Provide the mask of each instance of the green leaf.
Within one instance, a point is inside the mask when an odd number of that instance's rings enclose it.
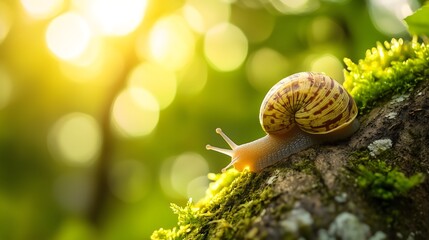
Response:
[[[424,6],[419,9],[413,14],[409,16],[404,19],[408,26],[409,32],[414,35],[424,35],[429,36],[429,4]]]

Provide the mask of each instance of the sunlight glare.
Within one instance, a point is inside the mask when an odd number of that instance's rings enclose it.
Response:
[[[129,87],[122,92],[115,100],[112,112],[113,116],[113,120],[116,128],[121,135],[125,137],[141,137],[149,134],[154,130],[158,123],[159,117],[159,105],[155,97],[148,91],[141,88],[137,88]]]
[[[82,55],[87,49],[90,44],[91,38],[91,32],[87,22],[84,18],[76,13],[71,12],[67,12],[57,17],[51,21],[47,29],[46,34],[46,40],[48,47],[55,55],[61,59],[66,60],[72,60]]]
[[[62,117],[54,124],[48,136],[48,147],[54,157],[63,160],[76,164],[84,165],[92,162],[99,153],[102,141],[100,127],[96,120],[91,116],[83,113],[75,112]]]
[[[180,69],[188,63],[193,57],[195,46],[195,39],[184,19],[178,15],[170,15],[159,20],[153,27],[149,36],[149,40],[150,58],[154,61],[172,70],[176,70]]]
[[[93,19],[101,33],[108,35],[115,35],[122,36],[128,34],[132,32],[138,27],[142,20],[144,16],[146,10],[147,4],[147,0],[93,0],[88,3],[89,4],[89,10],[88,17]]]
[[[176,94],[176,77],[174,73],[168,70],[157,64],[146,62],[139,65],[133,69],[129,77],[128,82],[130,87],[135,88],[142,88],[150,92],[157,100],[159,104],[160,110],[164,109],[170,105],[174,99]]]
[[[286,77],[287,73],[289,69],[289,63],[285,57],[281,54],[275,50],[270,48],[262,48],[253,52],[246,65],[246,73],[250,83],[255,89],[263,91],[269,88],[277,82]]]
[[[64,0],[21,0],[21,2],[24,8],[29,15],[35,18],[40,19],[46,19],[51,17],[55,15],[60,12],[64,5]]]
[[[229,23],[223,23],[214,27],[208,31],[205,37],[204,44],[204,53],[208,61],[214,69],[221,71],[231,71],[236,69],[241,66],[246,58],[248,51],[248,42],[246,37],[242,31],[237,27]]]

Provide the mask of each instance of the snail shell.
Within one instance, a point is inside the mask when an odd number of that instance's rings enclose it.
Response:
[[[292,75],[281,80],[271,88],[263,100],[260,111],[260,122],[264,131],[269,134],[283,134],[287,132],[296,125],[302,130],[308,133],[315,134],[324,134],[334,131],[338,128],[353,121],[357,115],[357,107],[353,99],[343,87],[342,85],[327,75],[320,73],[303,72]]]
[[[301,72],[284,78],[271,88],[263,100],[260,110],[260,123],[267,135],[252,142],[240,145],[236,144],[230,139],[218,128],[216,132],[221,135],[230,146],[232,150],[219,148],[207,145],[206,149],[217,151],[232,157],[230,164],[222,171],[233,165],[236,169],[241,170],[247,168],[251,171],[259,171],[297,152],[317,144],[340,140],[351,136],[359,127],[359,123],[356,118],[358,112],[357,107],[353,99],[342,85],[323,73]]]

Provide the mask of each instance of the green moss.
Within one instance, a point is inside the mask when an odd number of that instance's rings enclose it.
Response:
[[[208,189],[205,198],[195,204],[190,201],[185,207],[180,207],[174,204],[171,206],[174,213],[178,215],[178,226],[171,229],[159,229],[152,234],[151,239],[233,239],[238,236],[245,236],[249,231],[253,221],[274,196],[270,187],[260,188],[260,184],[265,184],[263,174],[254,174],[247,171],[239,172],[233,169],[231,169],[226,172],[221,174],[209,174],[209,178],[213,180]]]
[[[301,172],[308,174],[313,174],[316,172],[316,168],[315,164],[314,159],[310,158],[303,158],[298,161],[295,162],[289,166],[287,166],[291,169],[296,171]]]
[[[428,45],[419,43],[415,37],[412,41],[405,41],[401,39],[392,39],[391,42],[384,42],[384,44],[377,42],[376,46],[366,52],[365,58],[358,61],[358,65],[354,63],[349,59],[345,57],[344,61],[347,66],[347,70],[344,70],[345,76],[344,86],[354,98],[359,108],[361,113],[372,108],[377,101],[385,97],[403,93],[415,86],[418,82],[429,78],[429,50]]]
[[[370,156],[368,151],[363,151],[354,154],[356,158],[351,162],[357,174],[357,185],[368,192],[371,197],[383,200],[391,200],[401,196],[405,196],[407,192],[424,181],[424,175],[420,173],[407,177],[398,169],[391,166],[386,163],[389,156],[393,154],[388,152],[375,159]]]
[[[403,196],[411,189],[417,185],[423,182],[424,178],[423,174],[418,173],[408,178],[401,172],[397,168],[392,168],[381,161],[377,161],[377,166],[373,169],[369,169],[363,165],[359,165],[360,176],[358,177],[357,182],[359,186],[368,190],[371,196],[385,200],[391,200],[399,196]]]

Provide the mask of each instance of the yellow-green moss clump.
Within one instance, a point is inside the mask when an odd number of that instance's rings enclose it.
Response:
[[[391,42],[377,43],[376,47],[367,50],[365,58],[358,61],[358,64],[353,63],[349,58],[343,59],[348,68],[344,70],[345,76],[344,86],[354,98],[361,112],[368,110],[374,106],[376,101],[384,97],[393,95],[403,93],[415,86],[418,82],[429,78],[429,50],[428,45],[418,42],[416,37],[411,41],[405,41],[401,39],[392,39]]]
[[[261,188],[261,185],[265,184],[263,174],[255,174],[247,171],[239,172],[233,169],[231,169],[226,172],[221,174],[209,174],[209,178],[214,181],[210,185],[206,193],[205,198],[196,203],[189,201],[187,205],[183,208],[174,204],[170,205],[174,213],[178,215],[178,226],[171,229],[159,229],[152,234],[151,239],[234,239],[237,237],[246,235],[253,221],[270,201],[273,197],[273,193],[270,187]]]
[[[358,186],[368,191],[372,197],[378,198],[384,200],[392,200],[397,197],[406,195],[407,192],[424,181],[424,176],[422,173],[418,173],[409,177],[407,177],[401,172],[397,168],[393,168],[382,161],[370,161],[367,166],[363,165],[358,166],[360,176],[357,179]]]
[[[382,200],[392,200],[398,197],[405,196],[410,190],[423,182],[425,178],[422,173],[417,173],[409,177],[408,177],[397,168],[393,167],[387,163],[392,156],[392,152],[388,151],[384,152],[376,157],[370,155],[370,151],[362,151],[360,152],[355,152],[350,162],[352,168],[357,174],[356,179],[357,185],[364,190],[368,192],[370,196]]]

